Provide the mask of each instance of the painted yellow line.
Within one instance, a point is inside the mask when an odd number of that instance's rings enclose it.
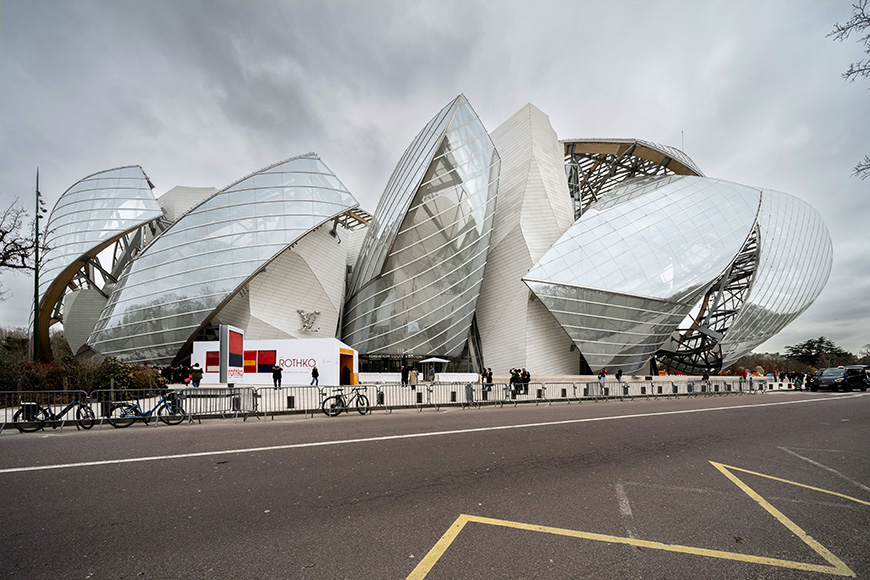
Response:
[[[844,576],[854,576],[853,572],[838,558],[772,505],[730,471],[728,466],[715,462],[709,461],[715,467],[787,528],[827,561]],[[779,480],[786,483],[795,483],[785,480]]]
[[[425,557],[424,557],[407,578],[407,580],[419,580],[425,577],[458,535],[469,520],[469,516],[460,515]]]
[[[425,578],[469,522],[563,536],[615,544],[620,544],[678,553],[828,574],[838,576],[855,577],[855,573],[843,562],[768,502],[730,471],[735,470],[841,497],[864,504],[869,503],[842,494],[718,463],[709,462],[733,483],[830,564],[830,566],[687,546],[559,528],[510,521],[464,514],[460,515],[430,551],[419,563],[406,580],[421,580]]]
[[[870,506],[870,501],[861,500],[847,495],[800,483],[760,473],[732,466],[727,466],[713,462],[711,462],[714,466],[721,465],[729,470],[739,471],[745,473],[803,488],[835,496],[865,505]]]

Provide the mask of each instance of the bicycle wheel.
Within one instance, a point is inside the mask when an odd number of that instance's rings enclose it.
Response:
[[[335,395],[324,400],[322,407],[323,412],[328,416],[333,417],[339,415],[344,409],[344,403],[341,396]]]
[[[93,410],[88,406],[83,404],[78,407],[76,416],[78,425],[83,429],[87,430],[92,428],[95,423],[95,416]]]
[[[160,421],[168,425],[176,425],[182,422],[185,418],[185,412],[178,402],[173,403],[168,401],[158,408],[157,413]]]
[[[369,408],[369,401],[367,396],[360,394],[357,399],[356,404],[357,411],[362,415],[368,414]]]
[[[107,421],[115,428],[123,428],[131,426],[139,416],[138,410],[135,405],[128,403],[116,403],[111,408]]]
[[[26,412],[24,408],[20,408],[13,416],[13,420],[16,428],[22,433],[29,432],[35,432],[41,430],[50,417],[46,409],[38,407],[36,411]]]

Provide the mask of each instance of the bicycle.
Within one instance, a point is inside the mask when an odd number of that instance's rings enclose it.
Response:
[[[163,393],[153,408],[145,413],[139,403],[122,402],[114,403],[111,407],[107,420],[114,428],[124,428],[130,426],[137,420],[141,420],[147,425],[149,420],[156,411],[158,419],[168,425],[177,425],[185,419],[186,414],[175,393],[169,394]]]
[[[342,411],[349,412],[350,405],[355,403],[356,409],[362,415],[369,413],[369,401],[366,395],[359,392],[367,390],[367,387],[352,387],[352,393],[349,397],[344,394],[341,388],[337,389],[339,393],[325,399],[322,404],[322,410],[327,416],[331,417],[338,416]]]
[[[53,429],[57,428],[58,424],[63,422],[63,417],[73,408],[77,406],[75,423],[77,428],[87,430],[93,427],[95,420],[94,412],[87,404],[83,403],[77,398],[72,401],[62,410],[58,414],[53,413],[50,407],[43,407],[37,402],[25,402],[21,397],[19,401],[20,407],[13,416],[13,421],[19,432],[35,432],[43,429],[46,423],[50,422]]]

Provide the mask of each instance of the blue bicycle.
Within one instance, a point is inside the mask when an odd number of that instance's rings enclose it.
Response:
[[[159,420],[168,425],[176,425],[182,422],[186,415],[177,395],[173,393],[168,394],[164,393],[157,402],[153,408],[146,412],[141,407],[139,403],[121,402],[114,403],[111,407],[107,420],[114,428],[122,428],[130,426],[137,420],[141,420],[147,425],[151,417],[156,413]]]

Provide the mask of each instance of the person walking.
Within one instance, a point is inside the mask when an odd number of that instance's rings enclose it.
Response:
[[[615,374],[616,379],[621,386],[621,381],[623,374],[623,370],[622,372],[621,368],[618,368]]]
[[[409,369],[403,365],[400,370],[401,376],[401,381],[402,387],[408,386],[409,382]]]
[[[601,389],[603,390],[605,386],[606,374],[607,376],[606,368],[602,368],[599,373],[598,376],[599,381]]]
[[[435,373],[434,366],[435,365],[430,365],[428,375],[429,382],[434,382]]]
[[[200,363],[195,363],[191,369],[190,377],[191,381],[193,387],[198,388],[201,381],[203,377],[203,371],[199,364]]]
[[[281,386],[282,378],[282,374],[283,368],[276,364],[272,368],[272,376],[274,385],[274,389],[279,389]]]
[[[310,386],[319,386],[319,372],[316,365],[313,368],[311,373],[312,379],[310,383]]]
[[[416,368],[412,368],[409,373],[409,381],[411,390],[416,390],[416,386],[418,383],[418,371]]]

